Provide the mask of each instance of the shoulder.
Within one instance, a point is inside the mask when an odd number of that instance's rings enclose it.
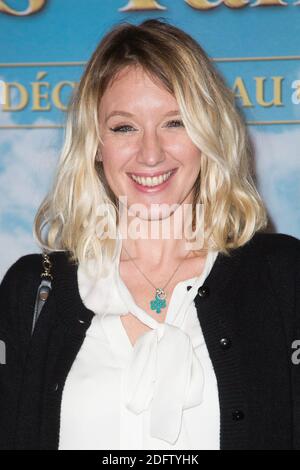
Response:
[[[273,279],[273,284],[279,285],[295,285],[300,276],[300,240],[293,236],[282,233],[276,233],[256,232],[250,240],[240,247],[231,250],[228,257],[224,256],[220,257],[220,264],[225,265],[228,269],[228,273],[235,273],[236,279],[242,278],[248,278],[253,282],[262,283],[266,281],[266,276]]]
[[[269,259],[276,259],[278,263],[282,262],[283,263],[289,262],[292,264],[299,264],[300,260],[300,240],[293,236],[282,233],[272,233],[256,232],[252,238],[245,244],[236,250],[242,255],[251,256],[258,256],[263,258],[267,257]]]
[[[254,236],[249,243],[254,245],[254,244],[258,245],[267,252],[275,250],[274,249],[290,253],[299,252],[300,246],[300,240],[294,236],[282,233],[271,233],[257,232]]]
[[[250,273],[252,281],[264,285],[269,280],[273,287],[273,291],[278,295],[278,301],[282,301],[286,305],[290,302],[294,301],[295,297],[300,296],[300,240],[293,236],[281,233],[269,233],[257,232],[251,240],[239,249],[240,253],[236,258],[245,273]]]
[[[20,257],[14,262],[9,267],[4,274],[3,278],[1,282],[1,288],[15,284],[19,279],[28,279],[28,275],[34,271],[38,272],[39,266],[41,265],[42,255],[37,253],[29,254]]]
[[[30,253],[20,257],[14,262],[10,266],[6,271],[1,282],[1,286],[15,284],[20,280],[27,285],[32,281],[40,279],[40,275],[42,271],[43,267],[43,258],[42,253]],[[60,266],[68,264],[68,259],[67,252],[55,251],[50,253],[50,259],[56,266],[57,264]]]
[[[22,325],[22,327],[16,327],[17,331],[29,330],[29,325],[31,326],[32,313],[36,296],[37,289],[40,283],[43,270],[43,258],[42,253],[30,253],[20,257],[9,267],[0,283],[0,332],[11,332],[16,328],[12,325]],[[53,273],[55,267],[54,279],[57,277],[55,273],[65,272],[64,267],[69,266],[68,259],[65,252],[61,252],[53,251],[50,255],[50,259],[53,263]],[[60,279],[57,280],[58,284],[60,284]]]

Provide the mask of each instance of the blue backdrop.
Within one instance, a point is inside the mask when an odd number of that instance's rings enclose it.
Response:
[[[258,188],[267,206],[273,231],[287,233],[300,238],[300,58],[299,46],[300,28],[300,1],[263,0],[254,2],[234,0],[212,2],[199,0],[0,0],[0,142],[0,278],[11,263],[24,254],[40,251],[32,238],[32,227],[35,211],[46,193],[53,175],[63,137],[63,127],[66,105],[74,84],[79,80],[85,63],[102,37],[113,24],[125,21],[136,24],[147,18],[163,18],[187,31],[202,45],[235,92],[237,104],[244,113],[255,150],[255,163]]]

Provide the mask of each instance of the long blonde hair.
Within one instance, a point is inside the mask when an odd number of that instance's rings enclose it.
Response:
[[[102,39],[88,62],[82,77],[71,98],[67,115],[64,142],[52,187],[38,209],[34,222],[34,236],[41,248],[50,251],[67,251],[71,260],[82,264],[93,258],[103,267],[110,266],[116,250],[116,239],[101,237],[96,229],[99,219],[97,206],[107,207],[106,229],[117,226],[119,213],[115,198],[107,184],[102,167],[96,157],[101,140],[99,121],[99,105],[104,92],[120,70],[127,66],[140,66],[152,77],[161,81],[167,90],[175,96],[181,112],[182,119],[189,137],[201,151],[201,166],[194,202],[203,204],[205,211],[205,233],[204,246],[208,246],[208,241],[212,240],[216,249],[227,255],[230,250],[241,246],[251,239],[255,232],[266,227],[267,223],[266,209],[255,187],[250,166],[251,148],[245,124],[235,105],[233,92],[229,89],[200,45],[190,35],[163,20],[149,19],[138,25],[123,23],[115,25]]]

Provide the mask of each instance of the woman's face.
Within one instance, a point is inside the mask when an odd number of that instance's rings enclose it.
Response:
[[[192,203],[193,197],[193,187],[200,170],[200,159],[201,153],[190,139],[180,118],[180,112],[176,99],[159,84],[153,82],[145,72],[139,67],[126,67],[121,71],[103,96],[100,105],[100,131],[103,142],[100,146],[100,158],[103,162],[103,168],[108,184],[116,197],[127,196],[127,208],[135,204],[143,205],[147,219],[165,218],[175,211],[173,205]]]

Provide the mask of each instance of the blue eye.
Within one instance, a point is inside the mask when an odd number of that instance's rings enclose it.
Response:
[[[122,129],[129,129],[127,128],[131,129],[129,128],[134,129],[131,126],[127,125],[122,125],[124,126],[119,126],[114,128],[110,128],[111,131],[116,132],[123,132]],[[126,130],[125,132],[127,132]]]
[[[132,126],[128,125],[121,125],[123,126],[118,126],[114,128],[110,128],[111,131],[116,132],[127,133],[128,129],[130,132],[130,129],[134,130],[134,128]],[[184,127],[183,122],[182,120],[172,120],[167,123],[167,127]],[[172,124],[171,125],[171,126],[168,125]]]
[[[175,125],[177,126],[170,126],[173,127],[183,127],[184,125],[183,126],[183,121],[181,120],[172,120],[167,123],[169,124],[174,124],[174,123],[179,124],[179,126]]]

